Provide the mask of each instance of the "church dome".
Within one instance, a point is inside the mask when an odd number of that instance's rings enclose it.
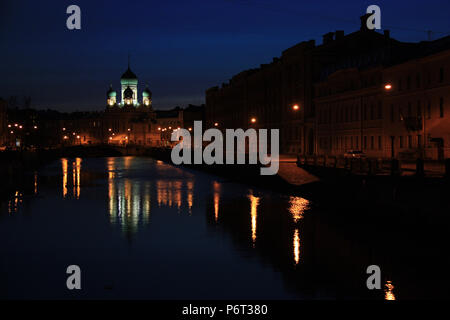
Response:
[[[114,91],[111,85],[109,89],[107,92],[107,96],[108,98],[112,97],[116,97],[117,93],[115,90]]]
[[[125,72],[121,77],[121,80],[137,80],[137,76],[133,73],[129,67],[128,68]]]
[[[132,99],[133,97],[133,90],[128,86],[124,91],[124,98],[127,98]]]
[[[148,86],[144,89],[143,93],[143,97],[147,97],[150,98],[152,97],[152,93],[150,89],[149,90]]]

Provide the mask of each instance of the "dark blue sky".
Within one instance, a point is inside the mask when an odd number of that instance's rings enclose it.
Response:
[[[139,79],[139,95],[147,82],[153,92],[154,107],[162,109],[180,105],[204,103],[204,90],[226,81],[236,73],[271,61],[272,57],[280,56],[282,50],[304,40],[314,39],[320,44],[322,34],[339,29],[344,29],[346,34],[359,29],[359,16],[364,13],[368,5],[378,4],[382,11],[382,28],[391,29],[391,36],[402,41],[418,41],[427,39],[427,33],[414,30],[432,30],[450,33],[450,0],[376,1],[350,1],[226,0],[192,1],[186,0],[148,1],[101,1],[97,0],[19,1],[1,0],[0,9],[0,96],[6,99],[11,95],[32,97],[32,106],[38,108],[49,107],[63,111],[78,110],[102,110],[105,104],[105,93],[110,83],[118,90],[121,74],[127,69],[127,53],[131,53],[131,67]],[[80,5],[82,16],[81,31],[69,31],[66,27],[66,8],[72,4]],[[442,37],[446,34],[435,34],[434,38]]]

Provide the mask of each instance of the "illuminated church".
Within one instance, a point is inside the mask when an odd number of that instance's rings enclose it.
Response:
[[[143,106],[151,108],[152,104],[152,93],[147,85],[142,94],[142,101],[138,101],[138,79],[136,75],[132,72],[128,62],[128,68],[121,77],[121,93],[120,102],[117,101],[117,93],[111,85],[109,90],[107,92],[107,105],[110,107],[118,107],[131,106],[138,107]]]
[[[135,73],[131,71],[129,61],[128,67],[121,77],[120,82],[121,85],[120,98],[111,85],[106,95],[107,101],[106,109],[103,115],[102,136],[104,142],[123,145],[127,144],[140,145],[157,145],[161,139],[156,120],[156,114],[152,106],[152,93],[147,86],[142,92],[141,100],[138,94],[138,79]]]

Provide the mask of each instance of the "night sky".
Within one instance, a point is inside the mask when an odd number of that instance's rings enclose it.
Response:
[[[315,39],[319,44],[324,33],[341,29],[347,34],[359,28],[359,16],[365,13],[367,6],[374,4],[381,6],[382,28],[391,29],[391,36],[401,41],[419,41],[427,39],[426,29],[450,33],[450,0],[376,1],[318,1],[220,0],[198,1],[181,0],[173,1],[102,1],[96,0],[20,1],[0,0],[0,97],[7,99],[15,94],[21,102],[23,96],[32,96],[32,108],[51,108],[63,111],[104,109],[106,92],[110,84],[119,91],[120,77],[127,67],[127,56],[131,54],[131,68],[139,77],[139,99],[147,82],[153,92],[154,107],[160,109],[204,103],[204,93],[207,88],[220,84],[242,70],[252,68],[271,61],[272,57],[279,56],[283,50],[304,40]],[[81,30],[70,31],[66,27],[66,9],[71,3],[81,7]],[[444,37],[445,33],[435,33],[433,38]]]

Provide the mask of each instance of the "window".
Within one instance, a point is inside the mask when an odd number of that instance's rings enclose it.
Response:
[[[371,148],[373,151],[374,147],[374,136],[371,136]]]
[[[417,138],[418,147],[421,147],[422,145],[422,136],[420,135],[418,135]]]
[[[354,137],[357,139],[355,139],[356,141],[356,149],[359,149],[359,137],[358,136]]]
[[[378,149],[381,150],[382,148],[382,137],[380,136],[378,136]]]
[[[403,136],[399,136],[399,147],[402,148],[403,148]]]
[[[412,137],[410,134],[408,137],[408,148],[412,148]]]
[[[442,96],[440,99],[440,104],[439,108],[440,112],[440,118],[443,118],[444,116],[444,100]]]

